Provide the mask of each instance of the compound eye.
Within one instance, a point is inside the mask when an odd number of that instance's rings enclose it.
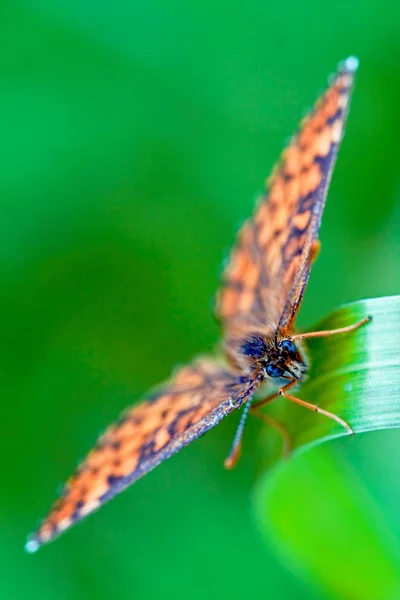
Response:
[[[271,364],[267,364],[265,368],[265,370],[268,375],[273,378],[280,377],[284,374],[284,370],[281,368],[275,365]]]
[[[283,340],[280,345],[280,349],[286,352],[291,356],[295,356],[297,353],[297,349],[294,343],[290,340]]]

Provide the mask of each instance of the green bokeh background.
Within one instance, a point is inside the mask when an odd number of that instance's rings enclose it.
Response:
[[[2,417],[0,422],[2,467],[0,502],[0,597],[5,599],[226,598],[266,597],[302,600],[344,597],[320,582],[318,572],[304,571],[263,538],[253,510],[252,492],[258,473],[260,424],[248,423],[243,460],[232,474],[221,467],[235,429],[236,415],[162,466],[60,540],[31,557],[23,553],[24,539],[54,499],[56,487],[65,479],[99,433],[127,405],[169,374],[173,366],[213,347],[219,332],[209,313],[218,278],[218,267],[239,223],[250,213],[256,195],[288,136],[341,59],[354,52],[361,62],[346,136],[333,179],[321,232],[322,252],[314,268],[299,322],[308,326],[343,301],[398,293],[400,280],[400,152],[400,75],[399,8],[390,0],[322,3],[316,1],[276,3],[254,0],[243,3],[161,1],[9,0],[0,4],[0,122],[1,138],[0,263]],[[309,453],[322,474],[326,460],[342,463],[375,507],[371,518],[399,539],[400,449],[398,432],[392,430],[341,440]],[[323,504],[316,513],[315,529],[334,532],[336,511],[324,512]],[[354,536],[345,545],[362,556],[375,550]],[[310,478],[309,497],[318,498],[318,477]],[[310,553],[311,528],[304,540]],[[294,510],[288,524],[297,528]],[[330,466],[324,484],[324,495],[329,482]],[[295,479],[292,504],[296,504]]]

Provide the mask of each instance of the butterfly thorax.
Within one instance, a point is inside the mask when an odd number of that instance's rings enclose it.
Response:
[[[238,367],[245,372],[255,372],[260,373],[262,379],[275,378],[295,379],[299,380],[303,378],[307,368],[302,355],[293,341],[289,338],[278,340],[275,335],[268,335],[252,334],[247,337],[242,339],[229,340],[225,348],[231,361]]]

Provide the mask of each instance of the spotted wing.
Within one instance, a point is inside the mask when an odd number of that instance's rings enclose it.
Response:
[[[223,277],[221,289],[217,298],[216,314],[222,322],[225,333],[229,336],[262,326],[288,333],[291,329],[308,280],[311,263],[318,249],[317,240],[326,196],[339,144],[341,140],[357,62],[355,58],[348,58],[340,67],[327,89],[301,124],[299,130],[283,153],[268,182],[268,190],[260,199],[254,214],[244,225],[240,232]]]
[[[27,544],[27,551],[34,551],[41,545],[49,541],[99,507],[146,473],[213,427],[224,417],[247,400],[254,390],[255,382],[237,376],[220,366],[216,362],[203,359],[179,370],[171,382],[158,390],[147,400],[127,410],[116,424],[112,425],[99,439],[96,445],[66,484],[63,493],[37,532],[31,536]]]

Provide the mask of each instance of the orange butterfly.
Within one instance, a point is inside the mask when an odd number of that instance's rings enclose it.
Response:
[[[303,378],[307,367],[297,343],[300,339],[325,336],[354,330],[368,321],[369,317],[351,326],[336,330],[293,335],[294,323],[308,280],[312,263],[319,250],[318,234],[326,196],[348,108],[357,59],[350,57],[340,65],[328,88],[302,123],[299,132],[292,139],[268,182],[268,192],[261,196],[254,214],[242,227],[223,277],[222,288],[218,295],[216,312],[222,324],[225,338],[223,348],[226,360],[222,362],[205,358],[180,369],[169,382],[153,393],[143,402],[131,408],[99,438],[94,448],[68,481],[61,496],[36,533],[27,541],[26,550],[32,552],[92,512],[146,473],[215,426],[224,417],[244,404],[242,416],[226,466],[231,468],[238,459],[244,423],[249,410],[257,414],[256,409],[279,395],[333,419],[352,433],[350,426],[337,416],[289,394],[288,390]],[[261,384],[277,378],[281,383],[280,389],[257,403],[250,404],[254,394]],[[258,414],[263,420],[270,420],[262,412]]]

